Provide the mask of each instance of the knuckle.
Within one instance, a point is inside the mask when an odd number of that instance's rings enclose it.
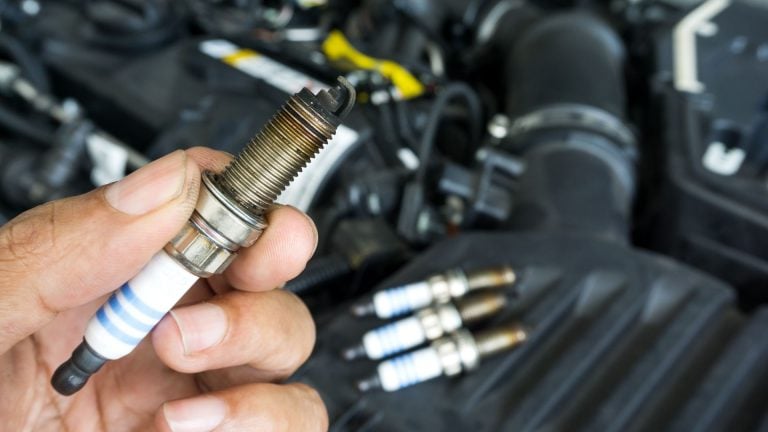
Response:
[[[327,410],[323,401],[319,393],[314,388],[302,383],[297,383],[292,386],[298,391],[305,403],[305,411],[307,414],[307,431],[324,431],[328,430],[329,424],[329,420]]]
[[[185,374],[192,374],[201,372],[204,369],[199,365],[195,361],[177,357],[172,355],[166,355],[162,360],[169,368],[177,372]]]
[[[286,350],[286,364],[291,371],[294,371],[304,364],[311,354],[315,345],[316,331],[314,321],[307,307],[301,299],[292,293],[284,292],[287,302],[290,303],[290,310],[295,311],[291,318],[292,322],[295,327],[294,334],[295,343],[290,350]]]
[[[11,222],[0,231],[0,261],[9,262],[28,270],[34,266],[41,265],[44,257],[57,259],[49,254],[57,252],[56,244],[57,202],[50,202],[26,212]]]
[[[268,415],[259,421],[259,429],[261,430],[273,432],[285,432],[291,430],[291,424],[289,419],[287,416],[279,415],[271,414],[273,415]]]
[[[304,354],[303,347],[301,350],[293,347],[284,349],[276,356],[270,359],[264,361],[259,364],[260,368],[267,369],[271,371],[278,380],[281,380],[289,377],[302,366],[308,356]]]

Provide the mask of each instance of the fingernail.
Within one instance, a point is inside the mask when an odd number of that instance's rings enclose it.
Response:
[[[106,198],[110,205],[121,212],[132,215],[139,215],[147,213],[178,197],[183,191],[186,178],[186,153],[182,151],[176,151],[145,166],[121,180],[109,186],[105,193]]]
[[[185,354],[189,355],[194,354],[219,344],[223,339],[228,329],[228,322],[226,314],[222,308],[212,303],[203,303],[195,305],[180,308],[171,311],[171,315],[175,321],[181,333]]]
[[[312,255],[311,253],[310,258],[314,255],[317,249],[319,242],[319,233],[316,224],[315,224],[313,219],[308,215],[306,213],[302,212],[306,218],[313,231],[314,246],[313,248]]]
[[[211,431],[221,424],[226,417],[227,407],[224,401],[218,398],[211,396],[205,396],[192,399],[166,403],[163,407],[163,412],[167,423],[170,429],[174,432],[204,432]]]

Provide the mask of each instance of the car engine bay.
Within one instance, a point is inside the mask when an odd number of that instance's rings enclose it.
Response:
[[[306,211],[316,222],[321,243],[303,273],[284,287],[304,299],[317,323],[317,345],[311,358],[291,379],[316,387],[327,406],[333,431],[595,430],[768,431],[768,225],[768,4],[761,0],[183,0],[0,0],[0,224],[37,205],[105,185],[174,150],[205,146],[236,154],[289,96],[304,88],[327,89],[340,74],[356,88],[358,102],[328,145],[282,193],[278,201]]]

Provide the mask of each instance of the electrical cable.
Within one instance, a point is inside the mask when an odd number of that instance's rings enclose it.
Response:
[[[331,254],[311,259],[305,269],[300,275],[287,283],[284,289],[298,295],[304,295],[311,294],[312,290],[319,285],[349,274],[352,270],[347,260],[342,256],[338,254]]]
[[[438,93],[428,117],[424,132],[420,139],[419,156],[419,165],[416,177],[417,182],[423,183],[426,177],[427,169],[427,165],[432,153],[434,146],[439,124],[444,115],[449,103],[456,98],[460,98],[464,99],[468,110],[470,138],[470,142],[477,142],[480,138],[482,118],[482,106],[479,97],[475,91],[466,84],[458,82],[448,84]]]
[[[407,143],[409,147],[415,151],[417,149],[418,141],[415,135],[409,118],[408,107],[406,102],[396,100],[392,102],[395,110],[396,118],[398,125],[397,131],[398,130],[402,139]]]

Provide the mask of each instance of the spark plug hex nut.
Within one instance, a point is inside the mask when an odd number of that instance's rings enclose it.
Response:
[[[219,191],[213,182],[211,174],[206,172],[203,176],[203,180],[195,210],[192,216],[179,233],[166,245],[165,250],[192,273],[200,277],[207,277],[222,272],[236,256],[236,251],[241,247],[248,247],[255,242],[266,227],[266,222],[261,214],[250,214],[242,209],[228,197]]]

